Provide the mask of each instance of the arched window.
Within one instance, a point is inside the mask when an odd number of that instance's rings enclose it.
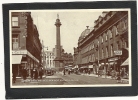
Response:
[[[109,40],[108,39],[106,32],[105,35],[105,41]]]
[[[103,43],[103,36],[101,36],[101,43]]]
[[[89,45],[89,52],[91,49],[91,45]]]
[[[117,41],[116,46],[116,50],[119,50],[119,41]]]
[[[126,28],[125,22],[123,20],[122,22],[122,29],[125,30]]]
[[[112,34],[111,30],[109,30],[108,33],[109,38],[112,38],[113,37]]]
[[[102,47],[102,58],[104,58],[104,52]]]
[[[128,18],[127,20],[126,18],[125,23],[126,29],[128,26]]]
[[[113,44],[111,44],[111,58],[113,55]]]
[[[115,35],[118,35],[119,34],[116,26],[115,28]]]
[[[106,57],[108,57],[108,47],[106,47]]]

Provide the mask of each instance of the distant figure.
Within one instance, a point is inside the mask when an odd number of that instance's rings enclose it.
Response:
[[[114,79],[116,79],[116,71],[114,70],[112,70],[112,74],[111,78]]]
[[[70,75],[71,70],[69,68],[68,73]]]
[[[34,79],[36,79],[37,81],[38,77],[38,72],[35,68],[34,73]]]
[[[17,72],[15,68],[13,66],[12,70],[13,78],[13,83],[15,83],[16,79]]]
[[[40,79],[42,79],[43,72],[42,67],[39,72]]]
[[[65,68],[63,71],[63,75],[67,75],[65,73]]]
[[[120,83],[121,81],[121,77],[119,72],[118,71],[116,77],[117,75],[117,83]]]
[[[22,69],[22,75],[24,82],[24,84],[27,76],[27,71],[25,67]]]
[[[88,73],[90,76],[91,71],[92,70],[88,69]]]
[[[33,68],[31,68],[31,78],[33,81]]]
[[[125,73],[124,69],[122,67],[121,74],[122,79],[123,78]]]

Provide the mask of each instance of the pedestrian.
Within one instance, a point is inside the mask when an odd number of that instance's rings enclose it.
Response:
[[[40,79],[42,79],[43,71],[41,67],[39,73]]]
[[[102,77],[102,71],[99,67],[98,74],[98,78],[99,76]]]
[[[70,69],[68,69],[68,73],[70,76]]]
[[[24,83],[25,83],[25,82],[27,75],[27,71],[25,67],[22,69],[22,75]]]
[[[116,78],[116,74],[115,70],[112,70],[112,74],[111,78],[114,79]]]
[[[120,73],[118,71],[117,73],[117,83],[120,83],[121,81]]]
[[[31,68],[31,78],[33,81],[33,68]]]
[[[89,76],[91,71],[89,68],[88,71]]]
[[[121,74],[122,79],[123,78],[125,73],[123,68],[122,67]]]
[[[12,69],[13,81],[14,84],[16,80],[16,78],[17,72],[14,66]]]
[[[65,69],[63,69],[63,75],[67,75],[65,73]]]
[[[37,80],[38,78],[38,72],[35,68],[34,75],[34,79]]]

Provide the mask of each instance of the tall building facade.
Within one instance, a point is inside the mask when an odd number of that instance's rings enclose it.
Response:
[[[55,68],[55,60],[54,62],[55,56],[53,51],[45,51],[46,59],[45,63],[46,61],[46,68],[53,68],[51,69]]]
[[[67,53],[66,51],[66,53],[62,52],[61,55],[61,56],[63,60],[63,64],[64,66],[73,65],[73,55],[71,53]]]
[[[119,71],[121,65],[124,61],[128,59],[128,50],[129,46],[128,39],[128,34],[131,34],[129,33],[128,32],[128,11],[108,11],[110,12],[105,12],[101,13],[104,15],[98,17],[97,21],[96,19],[95,22],[94,28],[95,29],[91,30],[87,27],[81,34],[78,40],[78,47],[76,48],[74,48],[74,63],[81,66],[83,65],[87,65],[91,64],[95,67],[94,68],[96,72],[98,70],[100,66],[104,66],[107,72],[108,68],[112,68],[118,71]],[[120,55],[116,54],[116,52],[120,53]],[[128,71],[128,66],[127,69]]]
[[[17,74],[17,76],[21,76],[21,69],[25,67],[26,68],[28,69],[28,74],[30,73],[30,69],[36,67],[34,68],[38,68],[40,64],[41,58],[41,48],[42,50],[41,44],[39,38],[39,34],[36,25],[34,25],[32,17],[30,12],[12,12],[11,15],[11,34],[12,32],[10,39],[11,37],[11,42],[12,58],[12,67],[15,71]]]

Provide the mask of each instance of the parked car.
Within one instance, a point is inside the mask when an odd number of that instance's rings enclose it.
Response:
[[[54,70],[52,69],[46,69],[46,75],[51,76],[49,75],[54,75]]]

